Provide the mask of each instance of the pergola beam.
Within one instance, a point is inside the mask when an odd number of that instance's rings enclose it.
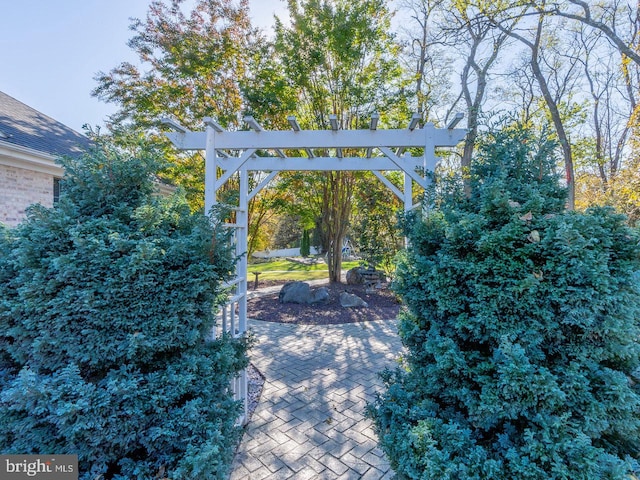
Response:
[[[252,200],[270,181],[277,176],[279,172],[277,171],[273,171],[268,174],[266,178],[261,181],[249,194],[248,199],[248,201]]]
[[[403,194],[398,187],[391,182],[387,177],[385,177],[383,173],[379,171],[373,171],[371,172],[401,200],[404,198]]]
[[[292,128],[292,130],[296,132],[300,132],[301,128],[297,121],[296,117],[294,116],[288,116],[287,119]],[[314,156],[313,152],[309,148],[305,148],[306,153],[309,158],[313,158]]]
[[[338,131],[339,128],[338,123],[337,115],[333,114],[331,114],[330,116],[329,114],[329,119],[332,131]]]
[[[243,120],[248,125],[256,132],[263,132],[264,128],[257,122],[253,116],[245,116]],[[279,157],[285,158],[286,156],[284,152],[280,149],[275,149],[275,150]]]
[[[387,147],[391,148],[406,147],[425,147],[425,136],[424,129],[386,129],[384,130],[340,130],[336,131],[326,130],[284,131],[242,131],[224,132],[216,134],[216,149],[230,150],[257,149],[270,150],[285,149],[327,148],[331,149],[344,148],[361,149]],[[187,150],[204,150],[206,146],[206,132],[190,132],[167,132],[166,135],[178,149]],[[451,147],[457,145],[464,137],[467,131],[463,129],[444,129],[434,128],[430,133],[434,147]]]
[[[221,161],[218,165],[224,170],[226,170],[222,176],[215,181],[215,189],[216,191],[236,172],[255,154],[256,149],[248,149],[239,157],[229,157],[228,160],[230,160],[230,165],[225,169]],[[268,156],[263,158],[269,158]]]
[[[408,125],[408,130],[413,131],[419,123],[422,117],[420,113],[416,112],[414,112],[410,121]],[[400,147],[396,149],[396,155],[398,155],[399,156],[403,154],[406,149],[406,147]]]
[[[184,133],[188,132],[187,128],[185,127],[176,120],[172,118],[168,117],[163,117],[160,119],[160,123],[164,125],[168,126],[177,132],[180,133],[184,134]]]
[[[448,124],[446,128],[450,130],[454,128],[464,117],[464,114],[461,112],[457,112],[454,117]]]
[[[371,116],[369,130],[373,131],[377,130],[377,127],[379,119],[379,114],[374,112]],[[367,158],[371,158],[372,152],[373,150],[370,146],[366,151],[366,156]]]
[[[416,112],[414,112],[408,126],[408,128],[411,132],[415,129],[419,122],[421,118],[420,114]]]
[[[213,128],[216,132],[221,133],[225,131],[223,127],[212,119],[211,117],[205,117],[203,120],[206,126],[209,126]]]
[[[296,117],[294,116],[288,116],[287,119],[289,123],[294,131],[301,131],[301,128],[297,121]]]
[[[272,157],[258,157],[254,156],[243,163],[243,168],[249,171],[290,171],[294,170],[307,171],[325,171],[329,170],[340,171],[361,171],[376,170],[387,171],[409,169],[414,171],[418,168],[422,168],[424,163],[424,156],[415,157],[405,156],[401,157],[395,162],[384,156],[367,158],[363,157],[344,157],[340,158],[334,157],[288,157],[284,158]],[[236,164],[237,157],[223,158],[219,156],[216,160],[218,166],[224,170],[233,169]]]
[[[329,119],[332,132],[337,132],[339,129],[339,127],[337,115],[333,114],[331,114],[330,116],[329,114]],[[336,147],[336,155],[339,159],[343,157],[342,148],[340,147]]]
[[[422,187],[426,189],[428,187],[428,183],[427,179],[423,177],[419,174],[414,171],[403,166],[403,162],[402,158],[397,156],[390,148],[386,147],[381,147],[380,149],[383,154],[397,166],[396,170],[402,170],[412,179]]]

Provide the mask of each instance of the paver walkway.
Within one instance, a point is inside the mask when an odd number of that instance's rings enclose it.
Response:
[[[394,475],[383,453],[377,446],[377,439],[370,420],[364,418],[365,405],[382,386],[377,374],[386,366],[393,366],[402,348],[397,333],[397,321],[377,321],[325,326],[299,326],[250,320],[249,325],[259,341],[250,354],[252,363],[265,375],[265,383],[260,401],[246,430],[234,462],[231,480],[291,479],[391,479]]]

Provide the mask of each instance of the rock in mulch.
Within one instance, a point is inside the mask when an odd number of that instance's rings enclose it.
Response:
[[[363,268],[361,267],[353,267],[346,272],[346,281],[348,285],[359,285],[364,284],[364,278],[362,274]]]
[[[311,289],[309,283],[297,281],[298,282],[287,282],[282,288],[279,294],[279,299],[280,303],[312,304],[326,302],[329,297],[329,293],[326,287],[321,287],[317,289]]]
[[[341,306],[346,308],[363,307],[368,307],[368,303],[361,298],[354,294],[351,294],[346,292],[342,292],[339,297],[340,302]]]

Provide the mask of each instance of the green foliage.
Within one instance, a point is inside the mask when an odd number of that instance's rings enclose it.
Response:
[[[0,294],[0,384],[1,388],[0,449],[3,453],[53,453],[79,455],[81,479],[92,479],[103,474],[105,479],[148,479],[163,471],[172,479],[225,478],[239,432],[234,424],[240,408],[227,389],[230,381],[247,363],[246,352],[250,340],[226,338],[211,339],[215,308],[222,299],[221,283],[234,266],[227,235],[217,231],[205,216],[191,214],[184,197],[158,198],[150,175],[158,166],[149,158],[126,158],[104,148],[80,159],[63,161],[66,172],[60,202],[52,209],[33,207],[26,221],[13,231],[3,231],[0,241],[0,277],[3,287]]]
[[[263,40],[259,42],[249,60],[249,66],[250,74],[241,83],[242,91],[246,104],[246,109],[245,113],[259,119],[263,128],[276,130],[290,128],[286,117],[296,112],[297,97],[295,88],[287,78],[276,55],[274,46],[272,42],[268,42]]]
[[[96,75],[98,86],[92,94],[105,101],[117,104],[120,110],[111,118],[116,124],[130,121],[139,126],[149,128],[165,115],[173,116],[184,125],[194,129],[205,116],[215,117],[224,127],[238,125],[243,101],[239,82],[244,77],[257,33],[250,25],[247,0],[197,0],[187,14],[183,11],[183,2],[179,0],[161,0],[152,2],[145,20],[133,19],[130,29],[135,33],[128,44],[137,56],[142,68],[127,62],[120,64],[107,73],[101,72]]]
[[[375,268],[380,267],[388,277],[393,277],[395,273],[395,258],[403,245],[403,239],[398,227],[398,215],[402,210],[402,205],[397,197],[378,179],[371,174],[363,175],[360,184],[360,190],[366,194],[356,196],[355,201],[356,214],[352,226],[353,234],[352,239],[360,256],[368,266]],[[386,176],[397,185],[401,175],[397,172],[390,172]]]
[[[300,255],[305,258],[309,256],[310,255],[310,251],[311,243],[309,230],[305,229],[304,228],[301,242],[300,251]]]
[[[362,128],[368,121],[372,112],[392,110],[400,93],[401,71],[396,58],[399,49],[390,34],[391,15],[385,2],[381,0],[333,0],[329,1],[313,0],[289,1],[290,27],[277,21],[275,49],[290,82],[292,90],[298,92],[297,114],[303,128],[329,128],[329,114],[336,114],[342,129]]]
[[[210,117],[231,130],[239,128],[245,101],[240,84],[247,78],[250,59],[258,53],[256,45],[263,39],[250,24],[248,0],[199,0],[187,3],[180,0],[159,0],[151,2],[145,19],[133,19],[130,28],[134,34],[128,44],[137,59],[136,65],[125,61],[107,72],[99,72],[96,77],[97,85],[92,94],[101,100],[117,105],[118,111],[110,117],[109,130],[118,141],[123,141],[133,131],[149,136],[149,131],[159,127],[162,117],[172,117],[191,130],[202,129],[202,118]],[[204,163],[200,153],[188,152],[176,153],[165,137],[155,135],[154,141],[164,146],[166,156],[170,161],[163,173],[164,177],[185,189],[193,211],[203,211],[204,181]]]
[[[296,248],[300,247],[301,233],[300,218],[296,216],[284,214],[279,216],[275,225],[275,231],[270,243],[270,247],[273,249],[281,249]]]
[[[381,444],[400,478],[443,479],[628,479],[640,451],[640,390],[636,382],[640,363],[639,329],[640,305],[638,236],[626,226],[624,218],[607,209],[594,209],[583,213],[563,212],[565,194],[552,170],[551,146],[515,128],[494,134],[491,142],[483,146],[471,172],[471,198],[465,199],[453,189],[441,191],[440,208],[421,218],[416,214],[405,217],[404,229],[412,244],[399,265],[395,287],[407,305],[398,329],[408,352],[404,369],[384,373],[386,390],[369,409],[377,428]]]
[[[397,62],[398,46],[390,33],[391,12],[383,0],[293,0],[288,2],[290,24],[285,24],[276,20],[274,54],[288,83],[288,89],[278,83],[278,91],[282,93],[280,105],[292,105],[287,99],[295,98],[296,116],[302,128],[319,129],[330,129],[329,115],[336,115],[340,129],[367,128],[372,113],[394,111],[402,94],[402,71]],[[353,194],[359,175],[353,172],[318,172],[305,174],[303,181],[293,180],[310,186],[304,192],[294,191],[301,200],[294,203],[305,210],[310,206],[316,207],[311,218],[316,222],[321,251],[326,252],[330,281],[340,282],[342,248],[350,220]],[[324,152],[320,150],[316,154],[324,156]],[[309,218],[305,213],[300,212],[302,217]],[[346,157],[353,152],[344,151]]]
[[[627,216],[629,225],[640,226],[640,156],[631,159],[627,165],[617,171],[615,175],[609,178],[605,185],[600,176],[587,171],[579,172],[577,187],[577,208],[582,209],[595,205],[609,205]]]

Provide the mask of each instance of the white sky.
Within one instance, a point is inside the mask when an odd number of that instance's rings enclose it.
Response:
[[[145,18],[150,0],[0,0],[0,91],[5,93],[80,132],[83,124],[102,125],[105,117],[115,111],[115,107],[101,102],[89,94],[96,84],[93,79],[98,71],[107,72],[123,61],[136,61],[135,57],[126,43],[131,37],[130,18]],[[249,0],[253,25],[270,32],[274,14],[283,19],[287,18],[286,0]]]

